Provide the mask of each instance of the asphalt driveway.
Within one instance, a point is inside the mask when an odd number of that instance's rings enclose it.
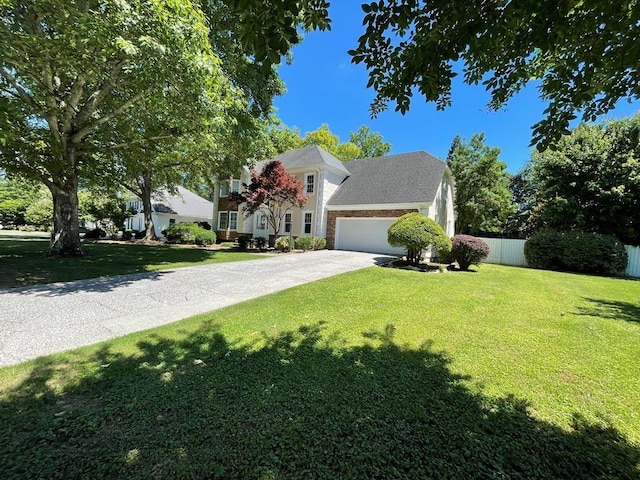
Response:
[[[300,254],[278,255],[265,259],[191,267],[166,271],[60,283],[0,291],[0,366],[10,365],[41,356],[91,344],[169,323],[316,280],[386,262],[392,257],[376,254],[328,250]]]

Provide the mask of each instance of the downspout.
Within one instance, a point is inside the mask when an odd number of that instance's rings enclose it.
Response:
[[[314,216],[315,220],[313,227],[312,233],[312,237],[317,236],[317,231],[318,221],[323,219],[318,214],[319,207],[323,204],[323,199],[322,197],[323,193],[323,189],[321,185],[323,186],[324,182],[321,183],[320,178],[320,169],[316,167],[316,175],[318,186],[316,196],[316,203]]]

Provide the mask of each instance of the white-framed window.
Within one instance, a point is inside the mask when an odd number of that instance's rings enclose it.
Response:
[[[315,183],[315,175],[311,173],[307,174],[305,174],[305,193],[310,194],[314,193]]]
[[[256,229],[259,230],[266,230],[267,228],[267,217],[266,215],[262,213],[258,213],[256,216]]]
[[[310,212],[306,212],[304,213],[303,234],[311,234],[312,230],[312,213]]]
[[[227,197],[231,193],[239,193],[240,191],[241,184],[240,180],[232,179],[234,180],[220,182],[220,197]]]
[[[290,213],[286,213],[284,219],[284,233],[291,233],[292,229],[292,214]]]
[[[235,231],[237,230],[238,212],[219,212],[218,223],[218,230],[226,230]]]
[[[227,230],[228,224],[228,212],[219,212],[218,225],[218,230]]]

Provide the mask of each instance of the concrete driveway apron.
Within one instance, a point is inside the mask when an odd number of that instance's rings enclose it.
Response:
[[[0,366],[10,365],[41,356],[95,343],[169,323],[316,280],[386,262],[392,258],[378,254],[329,250],[277,255],[264,259],[190,267],[166,271],[43,285],[16,289],[0,290]]]

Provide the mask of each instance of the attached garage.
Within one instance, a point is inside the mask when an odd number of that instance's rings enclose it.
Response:
[[[402,248],[392,247],[387,241],[387,229],[397,218],[389,217],[384,218],[380,217],[337,217],[335,220],[335,249],[401,255],[405,252]]]

